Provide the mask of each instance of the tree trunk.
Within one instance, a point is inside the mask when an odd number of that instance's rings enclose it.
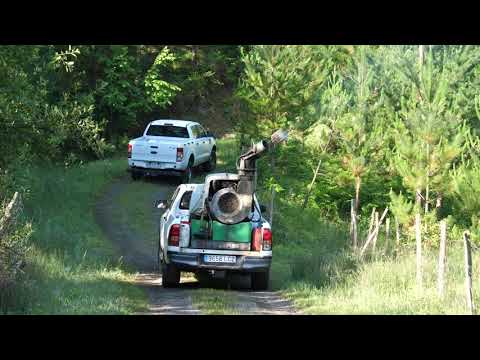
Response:
[[[426,190],[425,197],[425,203],[424,210],[426,216],[428,212],[429,191],[429,188],[428,179],[427,180]]]
[[[421,190],[419,189],[416,190],[416,195],[415,204],[417,208],[417,211],[420,211],[421,209],[421,198],[422,200],[421,194]]]
[[[447,235],[446,226],[446,221],[442,220],[440,224],[440,246],[439,253],[438,276],[438,294],[442,299],[444,295],[445,284],[445,280],[446,246]]]
[[[419,62],[420,66],[422,66],[424,62],[424,45],[419,45]]]
[[[199,46],[197,45],[192,45],[192,65],[193,69],[196,69],[198,65],[198,50]]]
[[[376,210],[375,206],[372,211],[370,221],[368,233],[367,238],[367,240],[369,236],[370,237],[373,227],[374,223],[374,219]]]
[[[390,235],[390,218],[388,218],[386,219],[385,228],[385,239],[384,254],[387,255]]]
[[[396,235],[396,243],[395,256],[397,256],[399,252],[400,246],[400,226],[397,217],[395,217]]]
[[[375,255],[376,249],[376,244],[380,228],[379,217],[378,218],[379,213],[377,212],[375,212],[375,225],[376,229],[375,234],[373,239],[372,248],[372,254]]]
[[[376,227],[363,246],[360,252],[360,256],[362,257],[365,251],[370,243],[373,239],[376,234],[378,234],[379,228],[379,227],[382,223],[384,218],[386,215],[388,211],[388,206],[384,211],[380,219],[377,227]]]
[[[199,46],[197,45],[192,45],[192,68],[195,72],[198,67],[198,56]],[[198,105],[200,101],[201,94],[201,90],[197,85],[195,89],[193,103],[191,107],[196,106],[198,110]]]
[[[0,240],[4,236],[11,225],[15,220],[20,210],[21,204],[20,196],[18,192],[15,192],[13,197],[4,210],[3,214],[0,214]]]
[[[353,198],[351,201],[351,227],[352,245],[354,250],[356,250],[357,246],[357,217],[355,211],[355,206]]]
[[[421,231],[421,222],[420,213],[417,213],[415,219],[415,223],[416,245],[416,280],[418,289],[421,290],[423,287],[422,263],[422,254]]]
[[[312,190],[318,174],[321,163],[322,160],[320,159],[317,166],[316,170],[315,170],[313,178],[307,189],[307,193],[305,196],[302,206],[302,210],[305,209],[306,206]]]
[[[442,202],[443,198],[442,195],[439,195],[436,200],[436,206],[435,206],[437,211],[438,213],[438,211],[441,207],[442,206]]]
[[[270,217],[269,215],[270,221],[270,225],[273,226],[273,221],[274,203],[275,194],[275,190],[272,186],[271,193],[270,210]]]
[[[357,245],[357,226],[358,220],[359,202],[360,186],[361,182],[361,178],[357,176],[355,179],[355,198],[352,217],[353,217],[353,221],[354,225],[353,234],[354,249],[356,249]]]
[[[355,179],[355,213],[358,214],[359,206],[360,202],[359,201],[360,188],[361,182],[361,178],[357,176]]]
[[[430,170],[429,172],[430,164],[430,145],[428,142],[426,145],[427,151],[426,158],[427,156],[427,161],[426,180],[425,203],[425,207],[424,208],[425,212],[425,216],[426,216],[428,212],[429,200],[429,180]],[[428,226],[427,221],[425,221],[424,228],[426,234],[428,230]]]
[[[467,307],[470,314],[473,315],[475,314],[475,309],[473,301],[472,286],[472,258],[471,251],[470,236],[468,231],[465,231],[463,235],[464,243],[464,248],[465,268],[465,272],[466,280],[465,278],[466,293]]]
[[[274,187],[272,187],[271,192],[270,211],[270,225],[273,226],[273,221],[274,205],[275,191]],[[272,173],[273,177],[275,173],[275,160],[273,152],[272,151],[270,158],[270,162]]]

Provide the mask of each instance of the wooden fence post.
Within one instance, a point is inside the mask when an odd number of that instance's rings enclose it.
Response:
[[[400,245],[400,227],[397,216],[396,218],[395,216],[396,235],[396,242],[395,257],[397,256],[399,251]]]
[[[360,252],[360,256],[362,257],[368,246],[373,239],[378,233],[379,229],[379,225],[381,225],[383,221],[383,220],[386,215],[388,211],[388,206],[384,211],[378,223],[378,225],[369,236],[367,239]]]
[[[390,232],[390,218],[388,218],[386,219],[385,228],[385,239],[384,254],[387,255],[389,242]]]
[[[445,288],[445,276],[446,254],[446,247],[447,233],[446,220],[442,220],[440,224],[440,248],[439,252],[438,275],[438,295],[443,299]]]
[[[420,215],[418,212],[415,217],[415,222],[416,244],[416,280],[418,289],[422,290],[423,286],[422,265],[422,254],[421,231],[421,220]]]
[[[374,207],[371,214],[370,219],[369,227],[366,239],[364,245],[367,242],[370,237],[372,233],[374,222],[374,216],[376,209],[375,207]],[[363,248],[363,245],[361,244],[358,245],[360,246],[358,247]]]
[[[467,307],[470,314],[473,315],[475,311],[473,300],[472,287],[472,265],[471,248],[469,232],[465,231],[463,234],[464,246],[465,265],[466,287],[466,295]]]
[[[378,236],[380,224],[379,223],[378,212],[375,212],[375,223],[376,231],[374,235],[372,246],[372,253],[375,254],[376,248],[376,244]]]
[[[351,229],[352,243],[354,250],[357,248],[357,215],[355,209],[355,201],[353,198],[351,201]]]

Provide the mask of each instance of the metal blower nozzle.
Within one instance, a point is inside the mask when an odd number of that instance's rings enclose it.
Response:
[[[275,145],[284,141],[288,138],[288,131],[281,129],[278,130],[272,134],[271,139],[272,144],[274,144]]]

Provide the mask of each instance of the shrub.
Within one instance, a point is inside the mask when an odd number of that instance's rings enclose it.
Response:
[[[4,313],[15,298],[13,289],[17,286],[16,282],[20,280],[22,269],[25,264],[25,258],[28,250],[27,241],[31,234],[31,225],[28,223],[22,224],[19,218],[22,210],[22,202],[19,194],[17,192],[9,203],[1,208],[0,215],[0,308]]]

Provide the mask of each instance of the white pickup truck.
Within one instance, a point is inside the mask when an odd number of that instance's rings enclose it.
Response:
[[[128,146],[128,169],[131,173],[132,179],[137,180],[143,175],[153,176],[160,175],[166,175],[181,176],[183,184],[190,182],[193,167],[200,165],[207,171],[213,171],[216,165],[216,141],[213,135],[207,131],[198,122],[177,120],[156,120],[149,123],[144,132],[143,136],[129,141]]]
[[[165,209],[160,219],[158,255],[158,259],[162,269],[162,283],[164,287],[174,287],[179,284],[181,271],[193,272],[201,278],[207,276],[224,277],[232,273],[249,275],[251,279],[251,287],[255,290],[266,290],[269,285],[269,274],[272,258],[272,233],[270,224],[262,215],[265,207],[260,205],[256,196],[249,216],[245,221],[235,225],[224,225],[216,221],[211,221],[193,216],[192,210],[198,203],[203,203],[208,195],[208,189],[214,183],[228,181],[236,182],[240,177],[236,174],[221,174],[208,174],[204,184],[183,184],[179,185],[170,200],[158,201],[154,206]]]

